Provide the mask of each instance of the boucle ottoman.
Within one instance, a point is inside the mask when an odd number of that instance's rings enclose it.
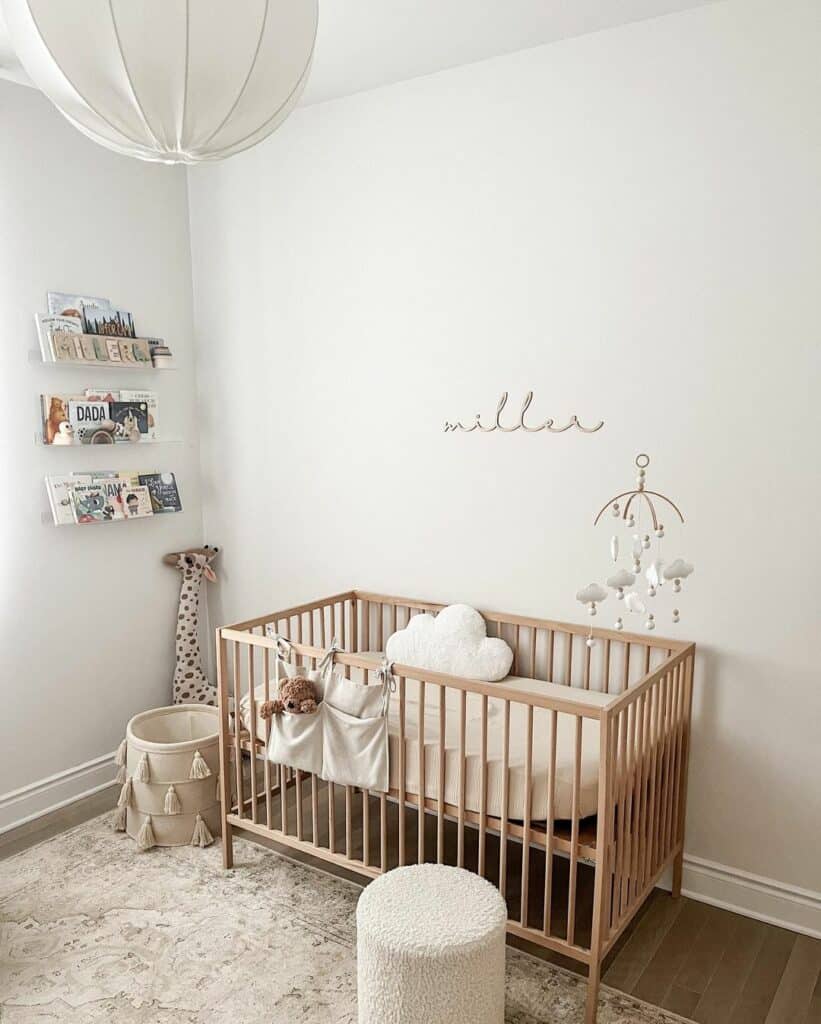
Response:
[[[441,865],[426,864],[399,868],[377,878],[362,893],[357,908],[358,1019],[361,1024],[499,1024],[504,1021],[506,903],[492,883],[464,870]]]

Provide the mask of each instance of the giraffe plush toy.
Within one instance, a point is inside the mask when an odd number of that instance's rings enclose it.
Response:
[[[207,546],[169,554],[164,557],[164,562],[177,568],[182,575],[176,634],[176,666],[173,681],[173,704],[186,703],[216,704],[216,689],[208,680],[203,670],[199,640],[199,610],[200,590],[203,577],[210,582],[216,581],[216,575],[210,565],[218,553],[218,548]]]

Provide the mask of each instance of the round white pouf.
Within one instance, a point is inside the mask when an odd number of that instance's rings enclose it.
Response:
[[[465,870],[441,865],[427,864],[398,868],[376,879],[362,893],[357,908],[358,1024],[502,1024],[504,1018],[506,905],[498,890],[486,880]]]

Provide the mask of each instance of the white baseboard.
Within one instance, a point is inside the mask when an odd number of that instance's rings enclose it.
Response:
[[[100,791],[114,782],[114,762],[115,752],[111,752],[79,765],[4,794],[0,794],[0,835],[48,813],[59,809],[81,798]]]
[[[821,939],[821,894],[701,858],[684,854],[682,895],[759,920]],[[670,890],[670,872],[660,880],[660,887]]]

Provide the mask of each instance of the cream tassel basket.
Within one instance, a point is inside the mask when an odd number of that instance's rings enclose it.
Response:
[[[138,714],[128,723],[126,735],[117,752],[118,780],[122,785],[114,821],[114,829],[127,832],[143,850],[156,846],[209,846],[220,831],[218,710],[213,707],[192,704],[165,707]]]

